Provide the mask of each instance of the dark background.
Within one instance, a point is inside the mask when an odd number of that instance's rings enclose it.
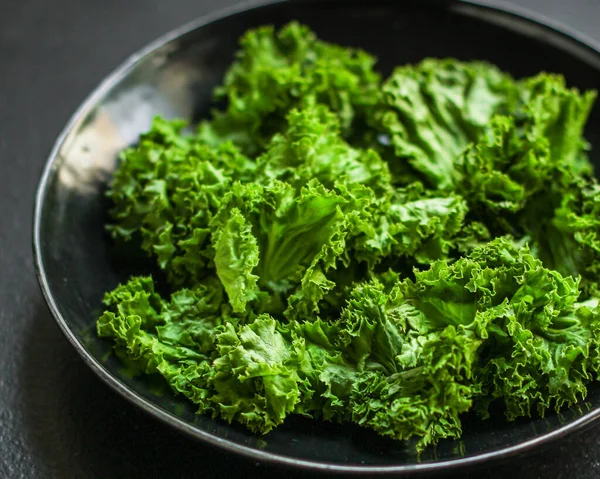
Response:
[[[288,471],[280,471],[225,454],[177,434],[136,409],[101,383],[81,360],[56,327],[45,306],[35,278],[31,250],[31,222],[34,193],[43,164],[56,136],[78,105],[107,73],[133,52],[161,34],[193,18],[237,2],[230,0],[28,0],[0,0],[0,478],[192,478],[289,476]],[[600,477],[600,424],[578,435],[558,442],[546,450],[499,466],[456,477],[583,479]],[[513,0],[520,4],[600,40],[600,0]]]

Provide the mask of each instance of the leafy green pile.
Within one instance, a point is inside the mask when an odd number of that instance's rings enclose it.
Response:
[[[162,375],[173,389],[198,405],[199,412],[243,423],[257,433],[267,433],[292,414],[338,422],[351,421],[398,440],[416,437],[419,450],[444,438],[461,436],[461,414],[473,408],[484,419],[492,402],[502,403],[508,420],[571,405],[586,395],[586,383],[597,379],[600,368],[600,189],[587,158],[583,130],[596,95],[568,88],[562,76],[545,74],[517,81],[488,63],[432,59],[399,68],[384,82],[374,70],[375,59],[365,52],[324,43],[304,26],[293,23],[276,32],[268,26],[246,33],[241,49],[215,96],[227,104],[193,134],[184,134],[185,122],[157,118],[135,147],[125,150],[108,194],[113,203],[110,231],[116,240],[137,243],[165,273],[172,297],[158,295],[152,277],[135,277],[105,296],[107,310],[96,323],[99,336],[113,339],[117,352],[141,373]]]

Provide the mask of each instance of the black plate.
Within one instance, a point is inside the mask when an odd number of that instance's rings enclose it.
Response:
[[[386,75],[394,65],[418,61],[427,56],[488,60],[517,76],[531,75],[543,70],[564,73],[570,83],[584,89],[600,86],[600,48],[561,27],[544,25],[531,19],[474,2],[347,0],[320,0],[277,3],[230,11],[198,21],[169,34],[132,57],[106,79],[75,114],[54,146],[39,186],[34,221],[34,249],[39,282],[51,310],[60,328],[92,369],[114,389],[141,408],[191,436],[259,460],[328,471],[364,473],[413,473],[471,465],[525,451],[584,426],[600,416],[600,384],[592,386],[586,402],[561,414],[509,423],[499,417],[482,423],[466,416],[462,441],[445,441],[418,457],[406,444],[385,440],[359,427],[330,425],[294,418],[267,436],[259,439],[241,427],[194,414],[189,403],[145,379],[131,379],[110,352],[109,344],[94,337],[94,322],[101,310],[102,294],[143,266],[116,255],[104,233],[105,207],[103,193],[120,149],[136,141],[139,134],[148,129],[153,115],[198,119],[208,112],[212,88],[219,82],[234,53],[238,38],[246,29],[267,23],[280,25],[293,19],[309,24],[324,40],[361,47],[380,57],[379,69]],[[593,142],[600,139],[600,110],[593,110],[586,136]],[[598,164],[600,156],[594,151],[591,158]]]

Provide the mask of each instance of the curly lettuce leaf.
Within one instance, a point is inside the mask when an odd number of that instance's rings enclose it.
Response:
[[[353,245],[356,258],[367,263],[372,267],[385,262],[394,267],[404,269],[409,266],[427,265],[436,260],[447,258],[451,250],[457,248],[456,241],[460,232],[464,225],[464,220],[467,213],[467,204],[461,196],[454,194],[440,195],[425,189],[421,183],[416,182],[407,187],[397,189],[387,198],[380,198],[376,207],[379,211],[358,237]]]
[[[595,179],[587,179],[579,178],[571,181],[567,187],[553,188],[545,200],[540,196],[525,218],[530,228],[531,247],[547,266],[555,269],[563,274],[581,278],[580,286],[586,298],[599,295],[600,251],[599,232],[600,204],[599,199],[600,187]],[[543,222],[535,221],[535,215],[545,214],[548,219]]]
[[[256,283],[262,294],[256,294],[259,311],[277,315],[287,311],[289,315],[310,314],[318,312],[318,303],[336,284],[327,278],[327,273],[341,265],[348,266],[350,261],[345,246],[347,236],[362,226],[369,214],[364,212],[373,198],[369,190],[359,185],[349,188],[342,184],[337,188],[329,190],[314,179],[299,191],[287,183],[273,180],[268,188],[255,184],[234,184],[231,190],[223,199],[223,203],[210,228],[218,235],[232,220],[232,215],[238,215],[251,229],[246,234],[237,236],[235,240],[239,250],[258,251],[258,261],[255,268],[249,264],[242,262],[248,273],[259,277]],[[237,261],[236,254],[227,258],[223,257],[220,267],[226,268],[225,259]]]
[[[540,74],[520,82],[520,98],[523,105],[523,113],[532,117],[539,133],[548,139],[552,163],[561,163],[579,174],[591,172],[591,166],[584,153],[589,146],[583,137],[584,129],[597,95],[596,90],[591,90],[581,93],[578,89],[567,87],[564,76],[553,74]]]
[[[277,324],[272,318],[259,316],[256,320],[237,331],[232,325],[227,325],[224,331],[218,336],[217,347],[219,355],[214,362],[215,373],[212,384],[216,392],[212,398],[222,418],[230,422],[236,420],[248,426],[250,430],[263,434],[282,423],[286,416],[293,411],[300,398],[299,378],[297,370],[301,359],[302,344],[289,343],[276,328]]]
[[[577,90],[568,88],[562,78],[551,75],[542,74],[520,82],[522,102],[513,116],[495,116],[491,121],[489,129],[459,157],[455,170],[455,190],[464,197],[468,205],[467,224],[474,222],[483,234],[481,238],[510,234],[530,244],[533,252],[544,260],[544,264],[566,275],[583,275],[582,263],[571,256],[579,254],[579,248],[564,226],[560,232],[554,225],[562,222],[556,216],[565,214],[567,209],[580,209],[584,199],[573,200],[584,188],[591,166],[585,155],[586,144],[583,138],[583,129],[595,97],[595,92],[580,94]],[[475,238],[472,245],[481,243]],[[539,218],[549,218],[543,222]]]
[[[198,405],[201,412],[209,412],[213,409],[207,399],[213,394],[210,380],[212,369],[209,358],[215,347],[216,330],[226,316],[226,310],[220,311],[218,285],[209,284],[196,291],[182,290],[175,294],[169,302],[164,301],[154,290],[154,285],[151,277],[136,277],[106,295],[104,301],[108,308],[97,322],[98,337],[111,338],[115,343],[115,347],[120,356],[126,359],[133,373],[160,374],[174,391],[182,394]]]
[[[339,120],[343,136],[349,138],[362,135],[361,127],[364,123],[368,112],[378,100],[380,75],[374,71],[375,58],[361,50],[343,47],[322,41],[306,26],[292,22],[277,31],[271,26],[265,26],[247,32],[240,41],[241,48],[236,55],[236,59],[226,74],[222,85],[215,90],[216,101],[226,100],[226,111],[213,111],[213,120],[200,124],[199,137],[213,146],[230,139],[247,154],[255,155],[262,152],[274,134],[285,129],[287,112],[310,103],[324,104],[334,112]]]
[[[157,117],[153,123],[151,130],[140,138],[139,144],[124,151],[107,194],[113,204],[111,211],[112,221],[108,228],[114,238],[128,240],[140,238],[142,250],[155,258],[158,266],[166,272],[169,282],[177,287],[199,281],[205,276],[206,269],[211,263],[213,254],[208,227],[220,204],[221,200],[234,181],[247,181],[254,177],[255,163],[243,155],[229,142],[214,148],[209,147],[181,133],[186,123],[178,120],[168,121]]]
[[[258,175],[265,184],[274,179],[301,187],[311,180],[316,179],[326,187],[330,188],[340,181],[353,184],[361,184],[370,188],[378,194],[386,194],[390,188],[390,177],[387,165],[374,150],[363,150],[352,147],[340,137],[340,124],[338,118],[324,105],[309,105],[303,108],[291,110],[287,117],[288,127],[281,133],[275,135],[269,144],[265,153],[257,159]]]
[[[418,178],[432,188],[443,188],[452,185],[454,163],[467,146],[476,140],[487,127],[490,120],[495,114],[509,112],[515,107],[517,99],[517,86],[511,77],[489,64],[478,62],[465,63],[450,59],[427,59],[416,65],[398,67],[382,86],[382,99],[371,121],[383,139],[384,158],[388,159],[395,184],[401,184]]]
[[[445,438],[459,438],[462,432],[460,414],[470,409],[472,405],[472,398],[478,387],[471,382],[472,371],[480,341],[473,335],[457,331],[453,326],[448,326],[443,331],[424,340],[423,349],[418,361],[418,366],[387,377],[378,370],[362,375],[354,385],[351,397],[352,420],[361,426],[373,429],[381,435],[398,440],[416,438],[416,449],[420,450]]]
[[[573,404],[584,396],[587,390],[585,384],[591,378],[590,373],[599,367],[591,352],[600,346],[596,323],[599,319],[600,311],[578,304],[579,282],[543,266],[541,261],[533,256],[528,248],[516,248],[509,239],[500,238],[475,249],[472,254],[451,264],[441,262],[434,264],[430,270],[417,273],[415,282],[407,281],[401,285],[402,294],[423,316],[426,322],[451,324],[471,330],[484,341],[479,352],[479,364],[474,376],[484,392],[477,399],[477,407],[484,415],[490,401],[496,398],[504,402],[508,419],[530,414],[533,406],[541,415],[551,406],[556,409]]]
[[[222,229],[217,230],[213,237],[215,245],[215,264],[216,272],[228,295],[231,304],[235,312],[243,312],[247,302],[256,298],[258,290],[257,283],[259,277],[252,272],[259,262],[259,252],[256,238],[252,235],[251,226],[244,218],[239,210],[234,208]]]

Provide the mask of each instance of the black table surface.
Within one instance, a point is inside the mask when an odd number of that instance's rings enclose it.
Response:
[[[56,136],[77,106],[107,73],[133,52],[161,34],[193,18],[237,2],[228,0],[0,0],[0,478],[101,478],[290,477],[290,473],[235,457],[177,434],[136,409],[98,380],[58,330],[46,307],[35,278],[31,248],[31,223],[34,193],[46,157]],[[530,456],[515,458],[506,464],[455,477],[584,479],[600,477],[600,424]],[[600,40],[600,0],[514,0],[520,4]]]

